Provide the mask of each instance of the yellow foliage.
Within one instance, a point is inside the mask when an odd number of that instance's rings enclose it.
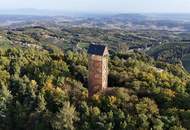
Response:
[[[94,95],[93,95],[92,99],[95,101],[99,102],[100,99],[100,95],[96,94]]]
[[[117,98],[114,96],[110,96],[109,99],[110,104],[112,105],[116,102]]]
[[[169,83],[170,79],[170,78],[172,75],[165,71],[164,71],[160,73],[160,79],[163,81],[168,81]]]
[[[57,87],[54,91],[55,96],[58,97],[62,95],[65,95],[65,93],[61,88]]]
[[[82,97],[83,97],[87,98],[88,96],[88,95],[87,91],[83,91],[82,93]]]
[[[34,88],[37,84],[37,82],[35,80],[31,80],[31,84]]]
[[[53,88],[52,80],[50,79],[48,79],[45,84],[45,90],[52,90]]]
[[[170,89],[166,89],[168,88],[165,89],[161,92],[164,92],[162,93],[170,97],[175,97],[176,92]]]

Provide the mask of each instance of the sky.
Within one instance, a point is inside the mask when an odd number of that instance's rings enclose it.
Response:
[[[66,11],[79,12],[88,12],[103,13],[107,12],[118,13],[190,13],[190,0],[0,0],[0,10],[4,10],[25,9],[38,9],[59,10]]]

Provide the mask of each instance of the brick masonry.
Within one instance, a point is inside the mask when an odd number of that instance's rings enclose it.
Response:
[[[88,79],[89,93],[89,97],[93,96],[96,93],[102,91],[106,89],[108,84],[108,57],[107,55],[103,56],[93,55],[94,54],[89,54],[88,61],[88,66],[89,72]]]

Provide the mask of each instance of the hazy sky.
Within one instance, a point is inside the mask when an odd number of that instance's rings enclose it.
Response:
[[[61,10],[77,12],[79,11],[86,12],[118,12],[122,13],[141,12],[147,12],[151,13],[158,12],[165,12],[169,13],[174,12],[182,13],[183,12],[190,13],[190,0],[0,0],[0,10],[5,9],[10,9],[31,8],[40,9]]]

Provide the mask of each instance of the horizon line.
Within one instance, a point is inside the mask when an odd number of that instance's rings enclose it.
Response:
[[[85,14],[190,14],[190,12],[175,12],[171,11],[165,12],[152,12],[144,11],[146,12],[134,11],[127,11],[129,12],[125,11],[126,12],[118,11],[91,11],[80,10],[76,11],[71,10],[57,9],[49,9],[43,8],[45,9],[35,8],[17,8],[13,9],[0,9],[0,14],[4,14],[6,10],[7,12],[8,10],[8,13],[16,14],[20,15],[18,14],[36,13],[39,13],[43,11],[50,11],[48,12],[55,13],[64,13]],[[30,12],[13,12],[16,11],[23,11],[23,10],[28,11],[32,11]],[[42,12],[44,13],[46,12]],[[35,12],[32,12],[33,11]]]

